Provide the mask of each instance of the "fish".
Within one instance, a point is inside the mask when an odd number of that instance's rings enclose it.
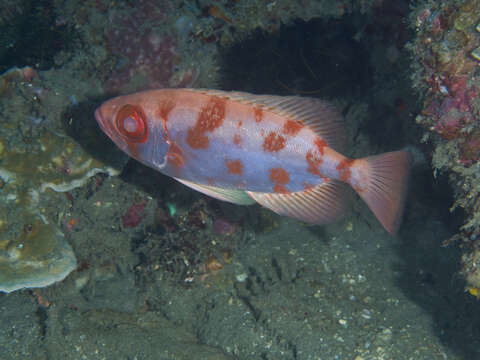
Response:
[[[123,151],[136,160],[196,190],[214,198],[240,205],[259,204],[281,215],[291,217],[310,224],[328,224],[344,216],[350,207],[352,188],[367,205],[388,233],[395,235],[401,223],[412,160],[409,152],[401,150],[355,159],[343,155],[346,145],[346,135],[341,114],[330,102],[315,98],[295,96],[257,95],[244,92],[203,89],[167,89],[145,91],[116,97],[106,101],[95,110],[95,118],[103,132]]]

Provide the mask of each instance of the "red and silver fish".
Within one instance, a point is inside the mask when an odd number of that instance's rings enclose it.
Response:
[[[316,99],[291,96],[284,97],[212,90],[180,89],[162,89],[148,91],[117,97],[105,102],[95,113],[96,119],[105,133],[126,153],[146,165],[176,179],[186,185],[210,196],[237,204],[250,204],[257,202],[279,214],[289,216],[312,224],[323,224],[333,221],[346,212],[349,198],[347,186],[351,186],[367,204],[387,231],[392,234],[396,233],[402,216],[410,166],[410,154],[402,150],[359,159],[350,159],[339,153],[345,138],[339,113],[329,103]]]

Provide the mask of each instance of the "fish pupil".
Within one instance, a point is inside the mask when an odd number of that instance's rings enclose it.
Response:
[[[137,131],[138,127],[138,123],[136,119],[131,117],[127,117],[129,118],[125,118],[123,122],[123,128],[124,128],[126,132],[133,133],[134,133]]]

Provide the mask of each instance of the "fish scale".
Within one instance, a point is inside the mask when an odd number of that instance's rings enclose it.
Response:
[[[287,136],[285,148],[275,151],[265,151],[263,147],[265,137],[260,136],[262,131],[267,134],[281,134],[280,119],[272,119],[276,117],[267,112],[264,116],[264,121],[259,123],[255,120],[253,111],[237,111],[237,107],[248,107],[243,104],[237,104],[227,101],[225,118],[229,119],[212,132],[207,132],[205,136],[209,137],[209,144],[208,148],[193,149],[189,146],[185,134],[192,125],[170,130],[172,140],[185,151],[184,157],[187,165],[182,168],[174,176],[204,184],[213,184],[207,179],[214,179],[214,183],[220,186],[234,188],[239,187],[246,190],[266,192],[273,192],[274,185],[270,179],[270,169],[282,168],[291,175],[288,190],[293,192],[304,190],[303,183],[312,183],[317,182],[314,175],[307,172],[307,168],[304,163],[305,153],[297,150],[306,147],[306,140],[301,135],[291,139]],[[231,173],[225,162],[237,161],[241,166],[241,173]],[[170,115],[173,119],[180,115],[174,109]],[[229,115],[232,113],[243,113],[242,117]],[[235,144],[233,139],[236,135],[239,140],[239,145]],[[166,174],[173,176],[173,172],[165,169]]]
[[[398,228],[403,209],[411,158],[407,152],[399,151],[361,159],[349,159],[338,152],[345,137],[339,113],[328,103],[317,99],[298,97],[284,97],[212,90],[178,89],[159,89],[118,97],[105,102],[95,113],[96,119],[104,131],[122,150],[143,163],[205,194],[238,204],[248,204],[255,201],[280,214],[290,216],[310,223],[323,224],[334,220],[346,212],[348,200],[346,185],[351,186],[369,206],[388,232],[394,234]]]

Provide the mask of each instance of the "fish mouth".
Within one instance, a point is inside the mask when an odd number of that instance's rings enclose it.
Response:
[[[107,136],[113,140],[115,139],[114,132],[111,125],[108,120],[105,119],[103,115],[101,107],[97,108],[94,115],[97,122],[101,129]]]
[[[94,115],[97,122],[103,131],[106,132],[106,128],[104,123],[104,119],[100,108],[97,108]]]

